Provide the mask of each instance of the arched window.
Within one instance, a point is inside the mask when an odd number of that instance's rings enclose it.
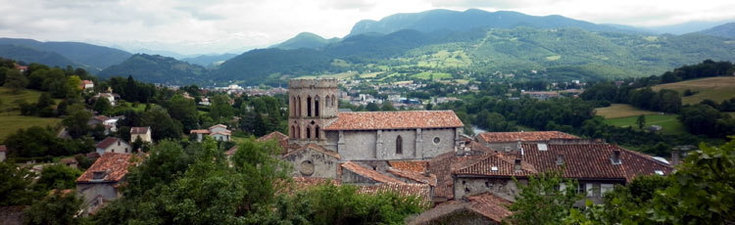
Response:
[[[315,127],[315,137],[316,139],[320,139],[320,129],[318,125],[316,126]]]
[[[295,116],[297,115],[296,102],[296,98],[292,96],[291,101],[290,108],[291,114],[290,112],[291,116]]]
[[[312,100],[311,96],[308,96],[307,99],[307,117],[311,117],[312,115]]]
[[[336,106],[335,101],[336,103],[336,99],[334,95],[331,96],[332,98],[331,104],[333,107]]]
[[[295,126],[292,125],[291,128],[291,138],[296,138],[296,130]]]
[[[296,125],[295,133],[296,137],[296,139],[300,139],[301,137],[300,133],[301,131],[300,126],[298,125]]]
[[[320,113],[320,107],[319,100],[319,96],[316,96],[315,99],[314,103],[315,111],[315,116],[318,117],[319,117]]]
[[[396,154],[402,154],[402,146],[403,148],[402,138],[399,134],[396,139]]]
[[[311,127],[309,126],[307,126],[306,133],[306,137],[307,139],[311,139]]]
[[[297,99],[297,108],[296,106],[297,116],[300,117],[301,117],[302,113],[301,111],[302,105],[300,96],[298,96]]]
[[[333,106],[331,105],[330,96],[326,96],[326,100],[325,105],[329,107]]]

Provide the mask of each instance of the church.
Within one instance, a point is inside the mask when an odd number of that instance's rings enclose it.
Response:
[[[288,138],[289,148],[286,159],[294,164],[294,168],[299,171],[295,176],[309,176],[337,178],[338,169],[337,164],[352,161],[375,169],[384,167],[389,160],[427,160],[444,153],[456,151],[460,144],[463,124],[453,111],[446,110],[426,111],[356,112],[338,112],[338,81],[334,79],[295,79],[289,81],[289,127]]]

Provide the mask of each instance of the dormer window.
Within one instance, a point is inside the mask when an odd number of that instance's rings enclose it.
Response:
[[[100,180],[104,179],[107,174],[107,172],[105,171],[93,171],[93,178],[91,179],[96,180]]]
[[[622,164],[621,158],[621,154],[620,150],[614,150],[612,155],[610,159],[613,165],[618,165]]]

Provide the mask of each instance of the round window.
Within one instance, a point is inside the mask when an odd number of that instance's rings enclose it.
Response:
[[[440,138],[439,137],[435,137],[433,140],[434,145],[435,144],[439,144],[440,142]]]
[[[299,171],[302,175],[307,176],[309,176],[313,174],[314,172],[314,166],[311,160],[305,160],[300,164]]]

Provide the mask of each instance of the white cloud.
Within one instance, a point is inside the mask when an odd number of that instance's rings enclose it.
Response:
[[[735,6],[735,1],[659,1],[620,0],[612,1],[555,0],[357,0],[211,0],[207,1],[185,0],[28,0],[21,3],[15,0],[0,0],[0,36],[26,38],[50,41],[81,41],[112,46],[122,46],[129,50],[142,48],[178,52],[186,54],[225,52],[240,52],[255,47],[264,47],[287,39],[301,32],[311,32],[327,37],[340,37],[346,35],[354,24],[363,19],[378,19],[395,13],[418,12],[435,8],[445,8],[459,10],[474,8],[489,10],[512,10],[533,15],[549,15],[554,14],[599,23],[614,23],[639,26],[652,26],[667,25],[692,21],[718,21],[735,19],[735,14],[730,12]]]

